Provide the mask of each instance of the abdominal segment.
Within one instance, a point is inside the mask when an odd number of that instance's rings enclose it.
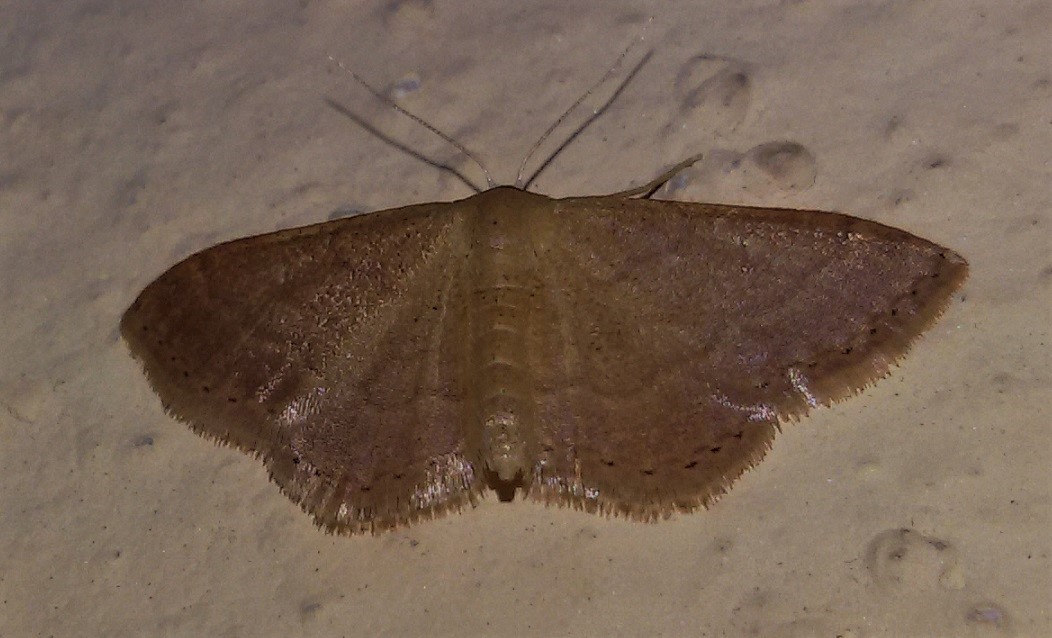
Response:
[[[473,369],[478,371],[479,377],[475,383],[478,415],[482,429],[482,443],[488,468],[502,481],[513,482],[526,479],[531,465],[528,434],[533,428],[531,405],[531,381],[526,364],[525,335],[529,311],[527,290],[520,287],[505,286],[482,292],[484,303],[480,304],[478,315],[473,323],[478,329],[473,351],[475,358]]]

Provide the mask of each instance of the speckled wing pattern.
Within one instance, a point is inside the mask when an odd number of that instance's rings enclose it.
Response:
[[[554,213],[559,241],[540,257],[545,293],[535,309],[532,368],[537,384],[539,457],[528,492],[536,499],[649,520],[707,505],[766,453],[781,421],[800,417],[811,408],[849,396],[885,374],[917,335],[935,320],[966,275],[966,262],[953,252],[901,230],[837,213],[609,198],[578,198],[558,201]]]
[[[224,243],[191,256],[167,271],[141,293],[122,320],[122,332],[169,412],[206,437],[233,445],[262,459],[275,483],[327,530],[348,532],[375,531],[458,508],[474,499],[483,486],[473,469],[478,465],[464,444],[462,362],[464,292],[458,269],[449,267],[464,253],[455,204],[428,204],[361,216]]]

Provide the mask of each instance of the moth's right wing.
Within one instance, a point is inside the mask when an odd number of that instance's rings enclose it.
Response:
[[[708,504],[767,452],[780,421],[801,416],[813,407],[849,396],[887,373],[917,335],[938,316],[967,273],[967,263],[951,251],[901,230],[837,213],[611,198],[562,199],[555,212],[553,239],[543,256],[544,298],[538,305],[533,367],[537,372],[541,461],[531,490],[537,498],[644,518],[658,517]]]

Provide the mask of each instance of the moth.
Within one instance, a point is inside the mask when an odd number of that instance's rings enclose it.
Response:
[[[781,423],[853,394],[882,377],[941,312],[967,275],[967,263],[957,253],[905,231],[835,212],[652,200],[651,194],[695,157],[644,186],[610,195],[554,199],[515,187],[495,187],[458,201],[416,204],[222,243],[185,258],[146,287],[123,316],[121,332],[168,412],[200,434],[259,458],[279,488],[329,532],[376,532],[471,505],[490,487],[505,501],[517,494],[548,503],[651,521],[708,505],[765,455]]]

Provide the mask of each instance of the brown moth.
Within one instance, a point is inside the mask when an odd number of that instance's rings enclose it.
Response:
[[[281,490],[328,531],[352,533],[387,529],[472,504],[491,486],[507,501],[517,492],[544,502],[650,520],[708,505],[765,455],[781,423],[857,392],[886,374],[918,335],[933,323],[967,275],[967,263],[955,252],[902,230],[833,212],[650,200],[648,196],[693,158],[646,186],[612,195],[554,199],[513,187],[496,187],[459,201],[413,205],[226,242],[185,258],[146,287],[123,316],[121,331],[168,412],[200,434],[260,458]]]

